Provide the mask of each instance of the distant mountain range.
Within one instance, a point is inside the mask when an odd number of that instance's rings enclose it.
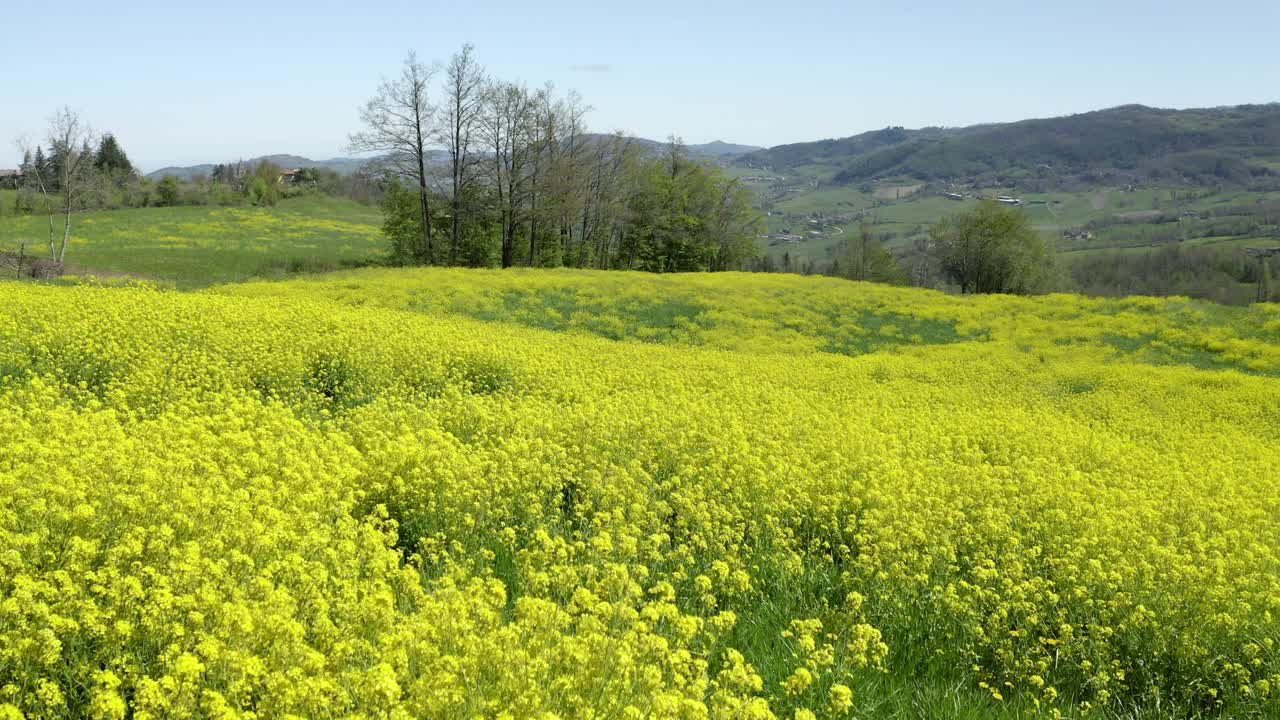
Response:
[[[763,147],[737,144],[717,140],[709,143],[686,145],[686,150],[691,157],[702,159],[723,159],[765,150]],[[668,145],[668,141],[660,141],[632,136],[631,140],[651,152],[657,152]],[[605,134],[589,134],[585,136],[588,140],[603,140],[613,136]]]
[[[785,145],[746,154],[736,159],[737,163],[782,172],[805,166],[826,168],[828,180],[841,185],[887,178],[909,178],[925,181],[980,182],[1012,185],[1036,182],[1047,184],[1154,181],[1199,184],[1228,183],[1239,184],[1280,179],[1280,103],[1204,109],[1170,110],[1131,105],[1063,117],[957,128],[884,129],[841,139]]]
[[[258,157],[242,161],[248,164],[267,161],[286,169],[310,167],[331,169],[342,174],[350,174],[355,172],[366,163],[368,159],[350,158],[336,158],[325,160],[315,160],[295,155],[279,154]],[[170,175],[189,181],[199,175],[210,175],[215,167],[214,162],[181,167],[166,167],[147,174],[149,178],[157,179]],[[234,165],[237,160],[225,161]]]
[[[719,141],[686,146],[692,157],[757,168],[780,174],[803,168],[804,173],[823,183],[850,184],[895,178],[956,183],[1057,186],[1149,182],[1196,184],[1272,184],[1280,188],[1280,107],[1280,103],[1201,109],[1171,110],[1131,105],[1062,117],[956,128],[887,128],[844,138],[784,145],[767,149]],[[292,155],[273,155],[253,159],[270,161],[287,168],[326,167],[345,174],[357,171],[367,160],[343,157],[318,161]],[[167,167],[149,174],[153,179],[171,174],[185,179],[212,172],[212,163],[185,167]],[[656,153],[665,142],[635,137],[634,141]]]
[[[248,163],[267,161],[285,168],[328,168],[345,175],[354,173],[369,162],[369,158],[334,158],[326,160],[314,160],[297,155],[279,154],[258,157],[242,161]],[[709,143],[686,146],[692,157],[707,159],[722,159],[764,149],[759,147],[716,141]],[[215,167],[214,162],[188,166],[176,166],[166,167],[147,174],[149,178],[157,179],[170,175],[189,181],[199,175],[210,175]],[[638,143],[655,151],[667,143],[641,138],[632,138]],[[445,163],[446,157],[442,151],[436,151],[434,160]],[[602,138],[606,135],[588,135],[587,138]]]

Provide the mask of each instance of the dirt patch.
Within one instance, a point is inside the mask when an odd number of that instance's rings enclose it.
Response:
[[[874,189],[874,196],[878,199],[886,199],[890,200],[906,198],[920,191],[925,186],[922,184],[914,185],[890,186],[880,186]]]
[[[64,268],[63,274],[81,277],[89,277],[107,280],[114,280],[118,281],[129,280],[152,281],[152,277],[136,273],[108,270],[68,264]]]
[[[1162,211],[1158,210],[1144,210],[1140,211],[1132,211],[1116,214],[1116,217],[1125,220],[1144,220],[1153,219],[1162,215]]]

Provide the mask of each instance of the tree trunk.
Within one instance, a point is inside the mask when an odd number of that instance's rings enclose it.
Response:
[[[64,232],[56,262],[60,265],[64,264],[65,255],[71,232],[72,220],[72,209],[69,202],[65,210]]]
[[[530,209],[529,230],[530,234],[529,243],[529,255],[528,264],[535,267],[537,263],[537,216],[536,218],[537,208],[536,181],[535,179],[534,188],[530,195]]]
[[[420,207],[421,221],[424,229],[425,247],[425,257],[421,258],[427,264],[431,264],[433,259],[433,244],[426,184],[424,180],[420,182]]]
[[[459,224],[460,204],[458,200],[457,190],[455,188],[454,198],[452,205],[451,230],[451,239],[449,257],[449,265],[456,265],[456,259],[460,243],[459,238],[460,229]]]
[[[512,245],[513,241],[511,224],[512,212],[509,205],[512,201],[512,196],[504,192],[504,183],[502,177],[503,163],[499,149],[495,154],[496,181],[495,186],[497,194],[500,218],[501,246],[501,267],[505,269],[510,267],[512,263]]]
[[[501,264],[502,268],[509,268],[513,265],[514,237],[514,230],[510,210],[504,209],[502,215],[502,257]]]
[[[52,205],[47,205],[49,232],[48,242],[51,260],[56,260],[55,228],[54,221],[54,213]],[[48,202],[46,197],[46,204]]]
[[[426,147],[423,132],[421,111],[416,109],[414,117],[415,142],[413,147],[416,157],[420,195],[420,209],[424,236],[426,244],[426,264],[432,264],[434,259],[433,236],[430,218],[426,169]]]

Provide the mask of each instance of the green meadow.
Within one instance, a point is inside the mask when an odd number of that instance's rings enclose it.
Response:
[[[1167,226],[1156,221],[1161,214],[1189,211],[1211,214],[1279,199],[1280,194],[1206,188],[1112,188],[1073,192],[1022,193],[1009,189],[989,188],[982,191],[987,197],[1004,194],[1019,196],[1036,229],[1054,237],[1057,250],[1068,254],[1116,250],[1149,249],[1154,244],[1147,236]],[[807,175],[788,178],[798,190],[774,201],[768,224],[771,233],[789,230],[807,237],[799,243],[761,244],[775,257],[787,253],[794,259],[828,260],[838,243],[864,221],[871,223],[876,233],[889,237],[888,247],[902,248],[926,234],[929,226],[943,216],[972,208],[976,200],[953,201],[929,189],[896,199],[891,193],[892,187],[910,185],[908,181],[879,183],[868,193],[860,186],[806,187]],[[1214,245],[1225,248],[1276,244],[1274,237],[1240,235],[1200,237],[1196,230],[1198,219],[1186,221],[1187,243],[1195,245]],[[1063,232],[1083,230],[1091,223],[1107,224],[1089,241],[1059,239]],[[810,236],[810,218],[838,219],[822,236]]]
[[[96,211],[74,216],[67,261],[70,275],[127,276],[170,282],[183,289],[261,277],[277,277],[301,272],[329,270],[366,264],[384,254],[380,209],[342,199],[313,195],[283,200],[275,207],[246,207],[187,206]],[[0,215],[0,250],[16,251],[24,239],[29,249],[44,247],[48,240],[48,219],[44,216],[14,216],[12,191],[0,194],[6,212]],[[61,234],[62,225],[59,218],[54,229]]]

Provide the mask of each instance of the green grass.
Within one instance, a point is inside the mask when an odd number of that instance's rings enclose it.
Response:
[[[1192,238],[1177,244],[1186,247],[1207,247],[1220,250],[1231,250],[1256,247],[1271,247],[1280,245],[1275,239],[1263,237],[1230,237],[1219,237]],[[1060,247],[1060,253],[1070,258],[1076,258],[1122,254],[1141,254],[1158,250],[1165,245],[1142,244],[1129,246],[1093,246],[1074,248]]]
[[[838,187],[811,190],[791,195],[776,204],[776,209],[787,213],[806,214],[817,212],[829,215],[834,214],[845,214],[869,208],[873,205],[874,195],[861,192],[857,187]]]
[[[1215,191],[1210,188],[1106,188],[1077,192],[1024,193],[1007,188],[984,188],[981,193],[988,196],[1008,194],[1044,204],[1029,204],[1024,207],[1036,228],[1047,235],[1058,236],[1063,230],[1083,228],[1091,222],[1127,217],[1137,221],[1105,228],[1090,243],[1058,242],[1056,247],[1063,252],[1090,252],[1121,248],[1147,247],[1148,243],[1134,241],[1134,235],[1158,225],[1141,221],[1143,213],[1161,212],[1202,211],[1280,198],[1280,193],[1263,193],[1238,190]],[[973,207],[975,200],[957,202],[940,196],[935,188],[900,200],[877,199],[873,194],[861,192],[860,186],[824,187],[789,194],[774,204],[775,215],[769,219],[770,232],[777,232],[785,228],[802,232],[809,228],[803,224],[806,217],[848,215],[861,211],[874,224],[877,232],[893,234],[892,247],[903,247],[941,217]],[[839,237],[826,237],[770,247],[769,251],[778,258],[786,251],[793,258],[826,260]],[[1268,238],[1233,238],[1237,245],[1274,242]],[[811,176],[797,177],[788,185],[800,185]],[[1215,244],[1207,239],[1195,244]],[[846,232],[857,224],[845,226]]]
[[[6,190],[0,189],[0,218],[12,217],[15,213],[15,204],[17,193],[15,190]]]
[[[183,289],[260,277],[269,277],[363,264],[376,260],[384,251],[380,210],[350,201],[320,196],[306,196],[280,202],[275,208],[239,207],[185,207],[108,210],[74,216],[72,241],[67,253],[68,273],[75,275],[126,275],[171,282]],[[29,248],[48,242],[47,218],[40,216],[17,217],[0,214],[0,250],[16,250],[20,241],[26,239]],[[0,200],[12,203],[11,193],[4,194]]]

